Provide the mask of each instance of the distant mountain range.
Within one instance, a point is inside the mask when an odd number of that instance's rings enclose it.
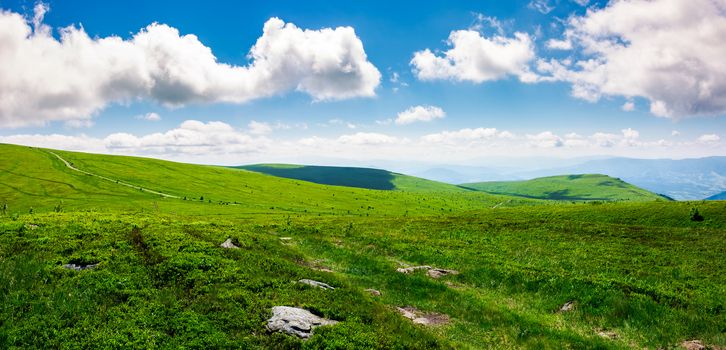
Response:
[[[663,194],[678,200],[715,199],[718,195],[725,196],[722,192],[726,191],[726,157],[708,157],[704,158],[675,160],[667,159],[648,159],[614,158],[587,160],[577,164],[564,166],[529,170],[525,168],[511,169],[504,169],[477,167],[465,167],[453,166],[433,167],[427,170],[417,172],[413,175],[439,181],[458,184],[466,182],[529,179],[540,177],[568,174],[584,174],[591,173],[604,174],[614,177],[656,193]]]

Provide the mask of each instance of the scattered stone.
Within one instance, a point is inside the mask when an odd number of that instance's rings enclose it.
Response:
[[[370,293],[371,295],[376,296],[381,296],[381,292],[375,289],[365,289],[365,291]]]
[[[229,238],[221,244],[221,247],[228,249],[239,249],[239,247],[233,244],[231,238]]]
[[[574,310],[575,304],[575,302],[573,301],[568,301],[558,310],[561,312],[568,312]]]
[[[76,264],[70,263],[72,264],[68,264],[62,265],[62,268],[74,270],[79,271],[95,268],[98,264],[99,263],[93,264],[84,265],[80,264]]]
[[[398,268],[397,268],[396,272],[407,274],[412,273],[418,270],[428,270],[432,268],[431,266],[412,266],[414,267]]]
[[[459,273],[458,271],[454,270],[442,269],[436,268],[432,268],[427,271],[427,274],[431,277],[435,279],[437,279],[443,276],[450,275],[454,275]]]
[[[597,330],[597,334],[601,337],[609,339],[614,339],[618,338],[618,336],[616,332],[605,330]]]
[[[300,283],[327,290],[334,290],[335,288],[325,283],[313,280],[307,279],[302,279],[297,282]]]
[[[307,310],[299,308],[283,306],[276,306],[272,308],[272,316],[267,323],[267,329],[274,332],[279,331],[305,339],[310,337],[314,328],[319,326],[334,325],[337,321],[326,319],[313,314]]]
[[[458,274],[459,272],[455,270],[452,270],[436,268],[426,265],[420,266],[414,266],[401,268],[397,268],[396,272],[402,273],[409,274],[414,272],[418,270],[426,270],[428,275],[433,278],[437,279],[443,276],[454,274]]]
[[[435,326],[449,323],[450,320],[448,315],[437,313],[424,313],[411,306],[401,308],[397,307],[398,312],[404,317],[410,319],[413,323],[431,326]]]
[[[292,237],[280,237],[279,239],[283,241],[288,241],[292,240]]]
[[[681,346],[687,350],[704,350],[708,348],[699,340],[688,340],[690,341],[685,341],[681,343]]]
[[[39,227],[38,225],[34,224],[26,224],[26,226],[30,229],[35,229]]]

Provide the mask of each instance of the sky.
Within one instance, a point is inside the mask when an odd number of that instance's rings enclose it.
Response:
[[[612,156],[643,158],[691,158],[726,154],[726,0],[624,0],[620,1],[568,0],[491,1],[278,1],[259,4],[215,1],[127,1],[121,2],[0,0],[0,142],[91,152],[146,156],[188,162],[231,165],[265,162],[340,164],[377,160],[480,165],[493,158],[530,159],[534,157],[570,158]]]

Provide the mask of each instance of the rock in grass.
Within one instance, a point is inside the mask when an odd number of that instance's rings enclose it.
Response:
[[[375,289],[365,289],[365,291],[370,293],[371,295],[376,296],[381,296],[381,292]]]
[[[426,265],[420,266],[415,266],[403,268],[399,268],[395,271],[402,273],[409,274],[414,272],[418,270],[427,270],[427,274],[431,277],[437,279],[443,276],[454,274],[458,274],[459,272],[455,270],[436,268]]]
[[[688,340],[690,341],[685,341],[681,343],[681,346],[687,350],[704,350],[708,348],[699,340]]]
[[[397,307],[398,312],[404,317],[410,319],[413,323],[418,324],[433,326],[445,324],[449,322],[449,316],[444,314],[436,313],[424,313],[413,307],[408,306],[406,307]]]
[[[404,273],[407,274],[412,273],[418,270],[428,270],[432,268],[433,267],[425,265],[423,266],[417,266],[402,268],[398,268],[396,271],[400,273]]]
[[[568,301],[558,310],[561,312],[568,312],[573,310],[575,306],[575,302],[573,301]]]
[[[99,264],[98,263],[94,264],[89,264],[85,265],[81,264],[75,264],[72,263],[68,264],[62,265],[62,268],[74,270],[79,271],[96,268],[95,267]]]
[[[455,270],[443,269],[436,268],[432,268],[427,271],[428,275],[433,278],[437,279],[443,276],[450,275],[450,274],[454,275],[459,273],[459,272]]]
[[[307,310],[299,308],[283,306],[276,306],[272,308],[272,317],[268,320],[267,329],[274,332],[279,331],[306,339],[310,337],[314,328],[319,326],[334,325],[337,321],[326,319],[313,314]]]
[[[334,290],[335,288],[325,283],[313,280],[307,279],[302,279],[297,282],[300,283],[320,288],[326,290]]]
[[[229,249],[238,249],[239,247],[233,244],[231,238],[229,238],[221,244],[221,247]]]

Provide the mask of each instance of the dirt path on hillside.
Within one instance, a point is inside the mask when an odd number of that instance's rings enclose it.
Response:
[[[60,160],[70,169],[87,175],[92,176],[124,186],[132,188],[139,189],[144,192],[159,195],[166,198],[171,198],[180,199],[181,197],[157,191],[152,190],[128,183],[119,180],[113,179],[103,176],[79,169],[74,166],[69,162],[54,152],[48,150],[48,152],[56,157]]]

